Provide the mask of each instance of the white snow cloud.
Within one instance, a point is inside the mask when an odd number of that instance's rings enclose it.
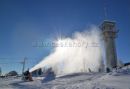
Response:
[[[54,51],[48,56],[43,59],[40,63],[33,67],[30,71],[31,71],[48,66],[52,67],[54,71],[58,74],[65,74],[72,73],[76,72],[89,71],[89,68],[92,71],[98,71],[99,67],[100,67],[100,63],[102,59],[102,46],[100,29],[95,26],[90,27],[92,28],[86,30],[83,32],[75,32],[73,36],[72,37],[60,38],[55,41]]]

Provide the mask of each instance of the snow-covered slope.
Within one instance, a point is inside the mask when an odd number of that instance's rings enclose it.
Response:
[[[60,77],[56,78],[56,79],[46,83],[43,83],[41,82],[43,78],[34,78],[34,81],[32,82],[26,82],[22,81],[18,78],[19,79],[0,79],[0,89],[130,89],[130,75],[128,71],[130,70],[119,70],[121,71],[117,71],[110,73],[85,73],[73,74]]]

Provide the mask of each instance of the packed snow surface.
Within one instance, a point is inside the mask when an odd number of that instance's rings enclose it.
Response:
[[[29,82],[25,81],[27,82],[21,80],[21,78],[6,78],[0,79],[0,89],[130,89],[130,74],[125,70],[126,71],[121,71],[109,73],[80,73],[72,74],[64,76],[58,77],[54,80],[48,82],[42,83],[43,77],[38,77],[32,78],[35,80],[31,82]]]

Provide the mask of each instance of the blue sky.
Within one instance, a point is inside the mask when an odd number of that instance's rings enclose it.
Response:
[[[120,30],[118,34],[118,38],[116,40],[117,52],[118,58],[127,63],[130,59],[130,33],[130,0],[4,0],[0,0],[0,63],[11,63],[10,65],[4,64],[0,64],[1,68],[2,67],[6,66],[6,71],[13,69],[13,68],[18,69],[22,68],[22,65],[16,62],[22,61],[24,57],[28,57],[26,68],[31,67],[41,60],[41,59],[50,54],[51,48],[41,48],[33,47],[33,43],[37,41],[45,41],[50,39],[54,39],[60,34],[64,36],[70,36],[76,31],[82,31],[88,26],[92,24],[98,25],[99,26],[103,21],[105,17],[104,16],[104,1],[106,2],[107,11],[108,17],[107,15],[107,19],[116,21],[117,28]]]

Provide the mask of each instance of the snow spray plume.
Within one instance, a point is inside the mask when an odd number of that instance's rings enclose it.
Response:
[[[30,71],[33,71],[37,69],[42,68],[49,66],[54,70],[57,75],[62,75],[71,73],[84,72],[88,72],[92,71],[95,72],[99,70],[101,64],[102,58],[102,53],[101,38],[100,29],[94,26],[90,27],[92,28],[85,30],[87,31],[81,32],[75,32],[73,36],[70,38],[71,37],[65,38],[60,38],[55,42],[56,44],[55,48],[54,46],[54,51],[48,56],[43,59],[40,63],[33,67]]]

